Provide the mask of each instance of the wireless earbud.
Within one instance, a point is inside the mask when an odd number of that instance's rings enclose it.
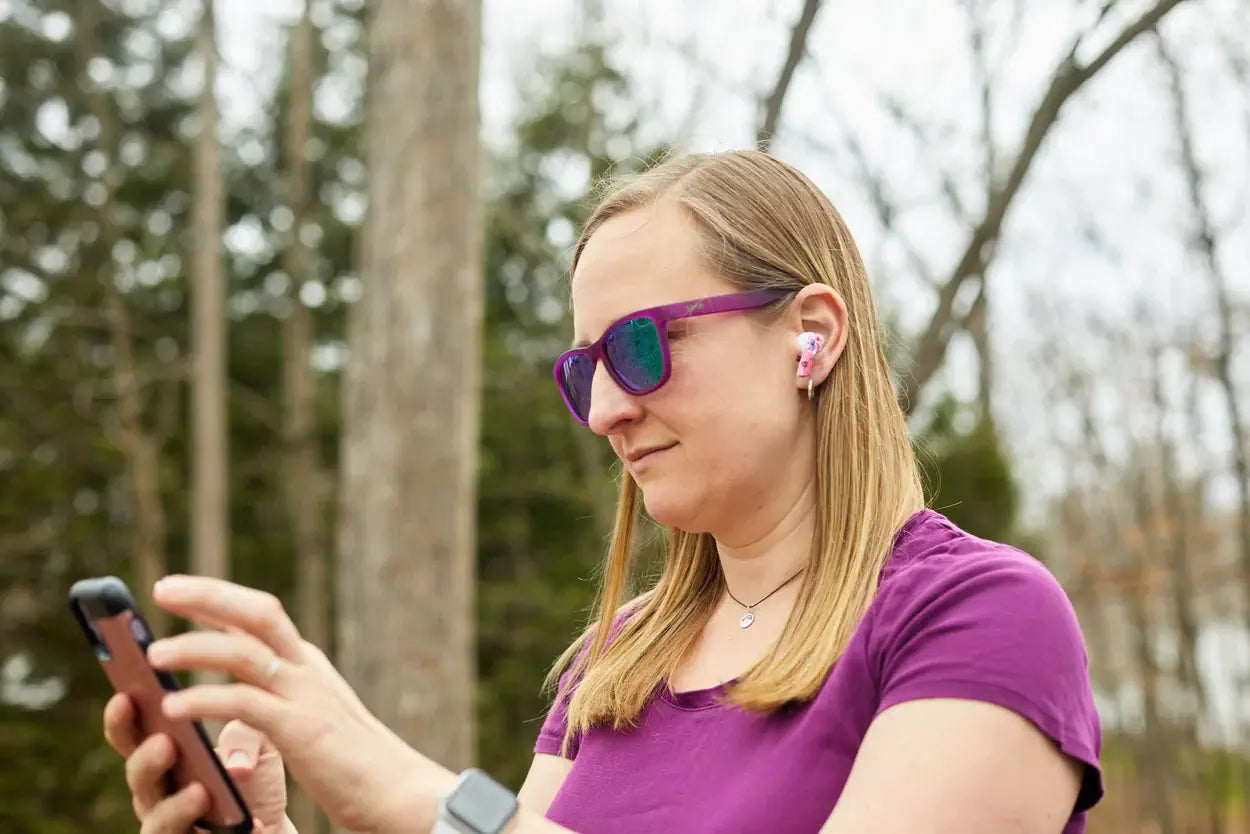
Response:
[[[800,352],[797,375],[801,378],[810,377],[813,356],[823,347],[824,337],[817,333],[808,331],[799,334],[795,339]]]

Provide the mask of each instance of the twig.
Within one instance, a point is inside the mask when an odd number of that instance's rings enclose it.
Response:
[[[765,150],[770,146],[776,133],[785,97],[796,70],[806,50],[806,44],[811,28],[821,4],[821,0],[805,0],[799,19],[792,28],[789,47],[785,63],[771,93],[765,102],[763,119],[756,137],[758,146]]]

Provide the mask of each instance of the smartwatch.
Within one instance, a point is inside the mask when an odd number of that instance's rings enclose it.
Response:
[[[480,769],[470,768],[461,773],[459,780],[440,800],[436,822],[432,834],[499,834],[515,815],[519,807],[517,797],[509,790]]]

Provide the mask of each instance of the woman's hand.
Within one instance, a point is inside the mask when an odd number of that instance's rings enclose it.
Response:
[[[155,667],[171,670],[211,670],[231,674],[238,682],[196,685],[164,697],[163,710],[168,717],[242,721],[268,738],[297,782],[336,825],[359,832],[393,829],[400,815],[409,826],[414,799],[426,799],[431,823],[437,795],[455,781],[454,775],[414,751],[371,714],[319,649],[303,639],[275,596],[221,580],[195,576],[171,576],[155,584],[155,603],[172,613],[221,630],[188,632],[152,643],[147,655]]]
[[[207,793],[196,783],[169,797],[165,796],[164,776],[174,762],[175,748],[168,736],[158,733],[141,739],[132,700],[124,694],[116,694],[104,709],[104,731],[109,744],[126,759],[125,771],[135,813],[143,825],[142,834],[185,834],[208,808]],[[289,834],[289,824],[285,817],[286,785],[282,760],[263,735],[239,721],[233,721],[221,729],[216,750],[252,813],[255,834]]]

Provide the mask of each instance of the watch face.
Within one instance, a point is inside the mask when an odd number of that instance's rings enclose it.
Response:
[[[475,778],[467,778],[456,790],[449,803],[449,810],[460,820],[469,826],[474,831],[494,834],[508,821],[515,812],[517,805],[517,800],[511,792],[496,783],[488,777],[483,776]]]

